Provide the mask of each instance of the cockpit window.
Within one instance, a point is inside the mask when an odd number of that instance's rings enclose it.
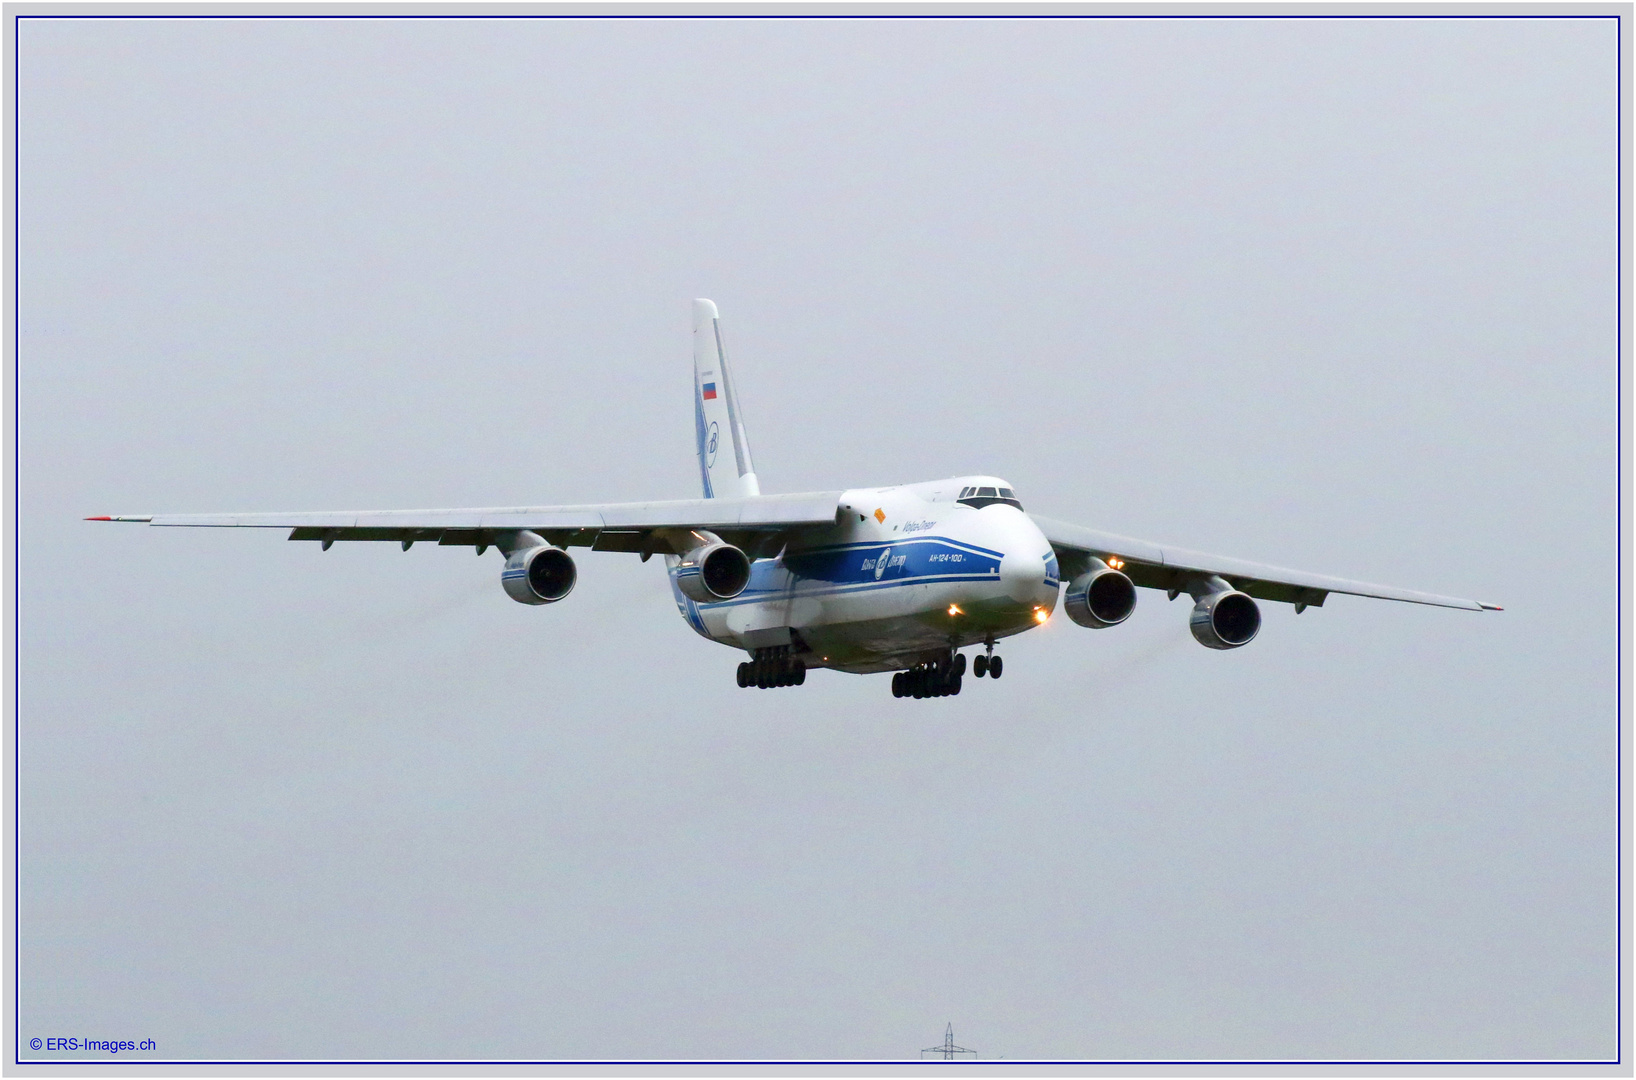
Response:
[[[998,503],[1009,505],[1021,510],[1021,504],[1016,498],[1013,489],[1001,487],[982,486],[964,488],[958,500],[961,504],[979,508]]]

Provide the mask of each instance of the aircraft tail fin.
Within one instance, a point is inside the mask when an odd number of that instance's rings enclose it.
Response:
[[[743,423],[743,417],[729,373],[717,307],[710,299],[695,299],[693,303],[693,333],[695,372],[695,402],[698,454],[704,497],[711,498],[754,496],[760,492]]]

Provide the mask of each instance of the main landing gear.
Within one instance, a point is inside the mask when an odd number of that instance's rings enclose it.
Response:
[[[806,680],[806,664],[798,657],[791,656],[789,645],[755,650],[755,659],[738,664],[737,681],[739,687],[769,688],[800,685]]]
[[[892,684],[894,697],[926,698],[959,695],[967,663],[965,655],[954,653],[937,662],[920,664],[907,671],[899,672],[894,675]]]

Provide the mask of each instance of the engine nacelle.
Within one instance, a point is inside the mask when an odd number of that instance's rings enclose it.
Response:
[[[687,596],[697,602],[710,603],[730,599],[739,595],[747,585],[750,577],[750,560],[742,550],[723,541],[717,540],[692,549],[681,556],[676,572],[677,587]]]
[[[1093,568],[1071,580],[1065,595],[1063,609],[1076,624],[1091,628],[1105,628],[1118,625],[1128,619],[1136,604],[1136,590],[1129,577],[1097,560],[1093,560]]]
[[[544,545],[516,549],[510,553],[502,570],[502,587],[511,598],[521,603],[537,605],[552,603],[565,598],[572,590],[578,577],[575,563],[567,552],[557,547]]]
[[[1258,608],[1253,599],[1244,593],[1229,588],[1203,595],[1197,600],[1190,617],[1190,628],[1196,640],[1207,647],[1220,650],[1236,648],[1249,643],[1258,633],[1261,619]]]

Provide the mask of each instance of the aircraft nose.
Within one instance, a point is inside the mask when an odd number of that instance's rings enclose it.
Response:
[[[1019,604],[1044,607],[1049,611],[1054,607],[1058,590],[1046,584],[1047,555],[1050,546],[1043,544],[1021,544],[1007,551],[1001,562],[1000,574],[1002,583],[1008,596]]]

